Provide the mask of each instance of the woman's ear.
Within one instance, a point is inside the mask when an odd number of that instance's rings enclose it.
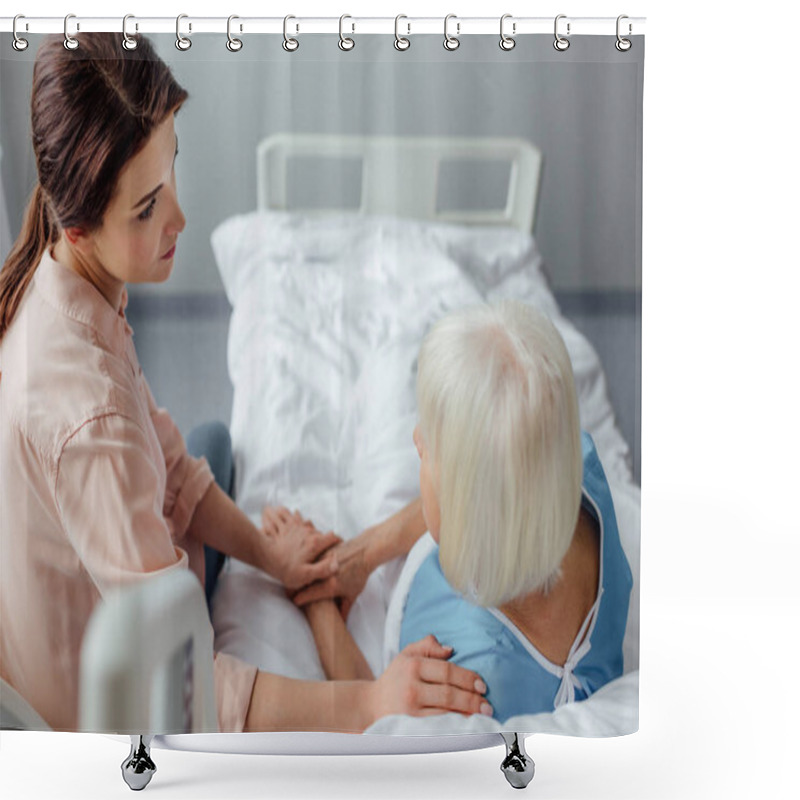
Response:
[[[419,432],[419,427],[418,425],[414,427],[413,436],[413,440],[420,458],[424,457],[423,456],[422,449],[422,441],[421,436]]]
[[[63,229],[63,233],[72,248],[77,250],[83,255],[88,255],[91,245],[90,236],[88,232],[84,227],[78,226],[74,226]]]

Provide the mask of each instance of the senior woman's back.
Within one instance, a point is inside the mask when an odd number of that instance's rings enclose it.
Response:
[[[611,494],[592,439],[585,432],[582,436],[584,473],[582,505],[599,531],[599,578],[594,590],[594,601],[571,642],[565,660],[549,658],[546,654],[553,643],[545,638],[532,642],[526,632],[498,607],[483,607],[467,599],[449,585],[439,564],[439,547],[435,548],[421,565],[411,585],[403,617],[400,647],[430,633],[454,647],[452,662],[475,671],[482,676],[488,687],[486,698],[494,710],[495,719],[503,721],[513,716],[551,711],[567,702],[583,700],[605,684],[623,674],[622,645],[625,631],[632,580],[631,572],[621,545]]]
[[[566,702],[583,699],[622,673],[622,647],[633,577],[620,543],[610,490],[591,436],[579,430],[576,394],[567,351],[553,324],[539,313],[517,302],[463,310],[445,318],[428,334],[420,352],[418,380],[419,430],[423,503],[431,534],[440,544],[421,565],[410,588],[401,628],[401,644],[430,633],[455,648],[451,661],[478,671],[489,687],[487,697],[499,721],[520,714],[550,711]]]

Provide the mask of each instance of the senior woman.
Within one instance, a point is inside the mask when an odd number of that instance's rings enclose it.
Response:
[[[67,51],[58,37],[47,37],[36,56],[32,94],[32,134],[38,177],[22,230],[0,273],[0,612],[0,673],[55,730],[77,730],[80,644],[92,610],[109,590],[174,569],[191,569],[204,584],[204,543],[264,570],[294,590],[335,573],[336,562],[328,550],[339,540],[280,508],[267,511],[263,529],[256,528],[214,481],[206,459],[190,457],[179,431],[165,410],[157,407],[141,369],[125,315],[126,283],[159,283],[168,279],[185,219],[178,202],[174,166],[178,149],[173,118],[188,96],[143,36],[134,51],[122,50],[116,34],[83,34],[78,51]],[[225,653],[215,653],[214,672],[220,730],[361,730],[387,713],[477,712],[483,703],[477,674],[447,663],[448,650],[428,636],[397,657],[378,682],[313,683],[268,674]]]
[[[623,672],[622,646],[633,579],[620,541],[611,493],[591,437],[580,431],[573,375],[567,350],[555,327],[544,315],[520,303],[509,301],[455,311],[439,321],[425,337],[418,360],[417,392],[419,424],[413,434],[420,458],[421,512],[436,545],[413,577],[404,608],[399,646],[431,633],[454,647],[454,662],[480,672],[489,687],[486,698],[500,722],[517,715],[552,711],[564,703],[582,700]],[[330,599],[305,605],[327,676],[368,676],[368,667],[350,639]],[[395,527],[395,545],[411,537],[412,523]],[[336,576],[303,592],[306,597],[337,580]],[[381,543],[388,533],[380,530],[365,537]],[[407,522],[418,512],[410,508]]]

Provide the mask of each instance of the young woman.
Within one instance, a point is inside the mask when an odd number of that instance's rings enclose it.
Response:
[[[622,647],[632,583],[631,572],[620,542],[611,494],[591,437],[580,431],[577,400],[569,356],[558,332],[546,317],[518,302],[464,309],[444,317],[427,335],[419,353],[417,387],[419,424],[413,435],[420,457],[421,506],[426,525],[437,545],[414,575],[404,609],[400,646],[431,633],[454,647],[453,662],[480,672],[489,687],[486,697],[498,719],[553,710],[564,703],[583,699],[623,672]],[[334,604],[329,599],[306,607],[327,676],[369,677],[369,668],[349,636]],[[300,600],[317,589],[313,586],[296,597]]]
[[[189,457],[183,439],[166,411],[157,407],[140,368],[125,315],[127,283],[159,283],[168,279],[185,219],[178,202],[174,166],[178,148],[173,118],[188,96],[143,36],[133,51],[122,49],[116,34],[82,34],[79,50],[66,51],[59,36],[45,39],[35,60],[31,106],[33,147],[39,176],[20,234],[0,273],[0,633],[0,673],[55,730],[77,730],[80,644],[95,604],[111,589],[174,569],[192,569],[204,582],[204,543],[264,570],[294,590],[334,574],[337,560],[327,551],[339,540],[281,509],[266,515],[272,521],[259,531],[214,482],[206,460]],[[224,653],[215,654],[214,670],[220,730],[362,730],[384,713],[479,712],[483,701],[477,674],[447,663],[448,650],[428,637],[404,650],[378,682],[309,683],[267,674]]]

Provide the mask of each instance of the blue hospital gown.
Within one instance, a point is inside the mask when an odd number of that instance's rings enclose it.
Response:
[[[621,545],[611,494],[592,439],[586,432],[581,435],[583,459],[582,505],[599,523],[601,556],[598,598],[579,632],[563,667],[548,661],[501,611],[472,604],[450,587],[441,571],[438,546],[420,566],[410,588],[404,611],[400,643],[401,649],[431,633],[442,643],[455,648],[450,661],[480,674],[488,686],[487,699],[494,709],[494,717],[501,722],[517,715],[550,712],[562,704],[585,699],[603,685],[622,674],[623,665],[622,644],[626,626],[632,579],[631,571]]]

